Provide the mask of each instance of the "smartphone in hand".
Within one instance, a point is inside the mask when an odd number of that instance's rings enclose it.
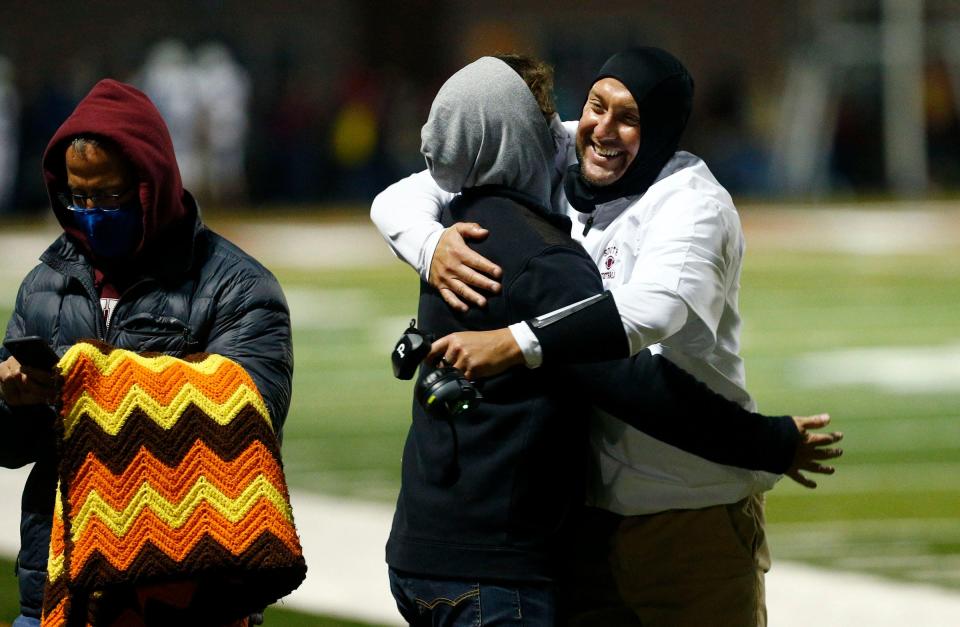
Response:
[[[44,338],[37,336],[25,336],[25,337],[9,339],[4,341],[3,346],[23,365],[50,372],[60,359]]]

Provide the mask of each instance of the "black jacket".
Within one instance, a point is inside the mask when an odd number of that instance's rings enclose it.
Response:
[[[478,383],[484,398],[474,413],[448,421],[431,418],[416,401],[403,457],[402,484],[387,550],[387,563],[398,571],[435,577],[527,581],[553,580],[567,513],[582,502],[584,465],[587,448],[586,421],[589,405],[594,403],[650,434],[715,461],[782,473],[790,464],[798,434],[789,416],[769,419],[748,412],[711,391],[665,359],[643,351],[630,359],[582,366],[545,366],[535,370],[519,367]],[[478,222],[491,231],[474,249],[503,268],[501,294],[489,297],[487,307],[460,314],[448,308],[436,290],[422,282],[418,318],[420,328],[439,337],[455,331],[497,329],[602,293],[602,284],[594,262],[569,235],[569,221],[549,215],[513,191],[497,188],[475,188],[458,197],[442,215],[441,223]]]
[[[179,356],[200,352],[220,354],[237,361],[248,371],[264,398],[276,428],[281,429],[290,404],[293,360],[288,308],[277,280],[262,265],[197,220],[190,225],[193,235],[182,248],[169,251],[169,260],[138,279],[121,296],[107,329],[94,285],[92,268],[70,238],[61,235],[41,257],[42,263],[31,271],[21,285],[5,337],[42,336],[61,355],[81,338],[98,338],[125,350],[158,352]],[[26,616],[40,617],[56,480],[55,442],[52,434],[53,410],[48,407],[12,408],[0,401],[0,466],[17,467],[36,461],[23,492],[20,553],[18,560],[22,613]],[[0,361],[10,356],[0,348]]]

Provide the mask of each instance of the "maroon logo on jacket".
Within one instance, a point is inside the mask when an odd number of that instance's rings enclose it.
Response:
[[[619,258],[619,251],[617,247],[612,245],[604,249],[600,265],[601,277],[604,279],[611,279],[615,278],[616,274],[615,266],[617,265]]]

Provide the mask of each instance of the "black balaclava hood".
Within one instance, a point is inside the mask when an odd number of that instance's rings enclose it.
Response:
[[[621,197],[643,194],[656,179],[659,173],[676,151],[692,109],[693,79],[679,60],[664,50],[652,47],[637,47],[613,55],[604,64],[591,84],[607,77],[615,78],[626,86],[638,105],[641,128],[641,144],[633,161],[620,179],[607,186],[594,186],[583,179],[579,163],[569,167],[564,178],[565,194],[572,206],[580,212],[589,213],[598,205]]]

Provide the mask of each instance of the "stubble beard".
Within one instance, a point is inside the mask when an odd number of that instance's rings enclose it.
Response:
[[[607,182],[596,179],[587,174],[586,169],[584,166],[585,161],[584,156],[584,150],[579,141],[576,146],[576,153],[580,167],[580,177],[582,181],[592,186],[600,188],[601,187],[606,187],[616,181]]]

